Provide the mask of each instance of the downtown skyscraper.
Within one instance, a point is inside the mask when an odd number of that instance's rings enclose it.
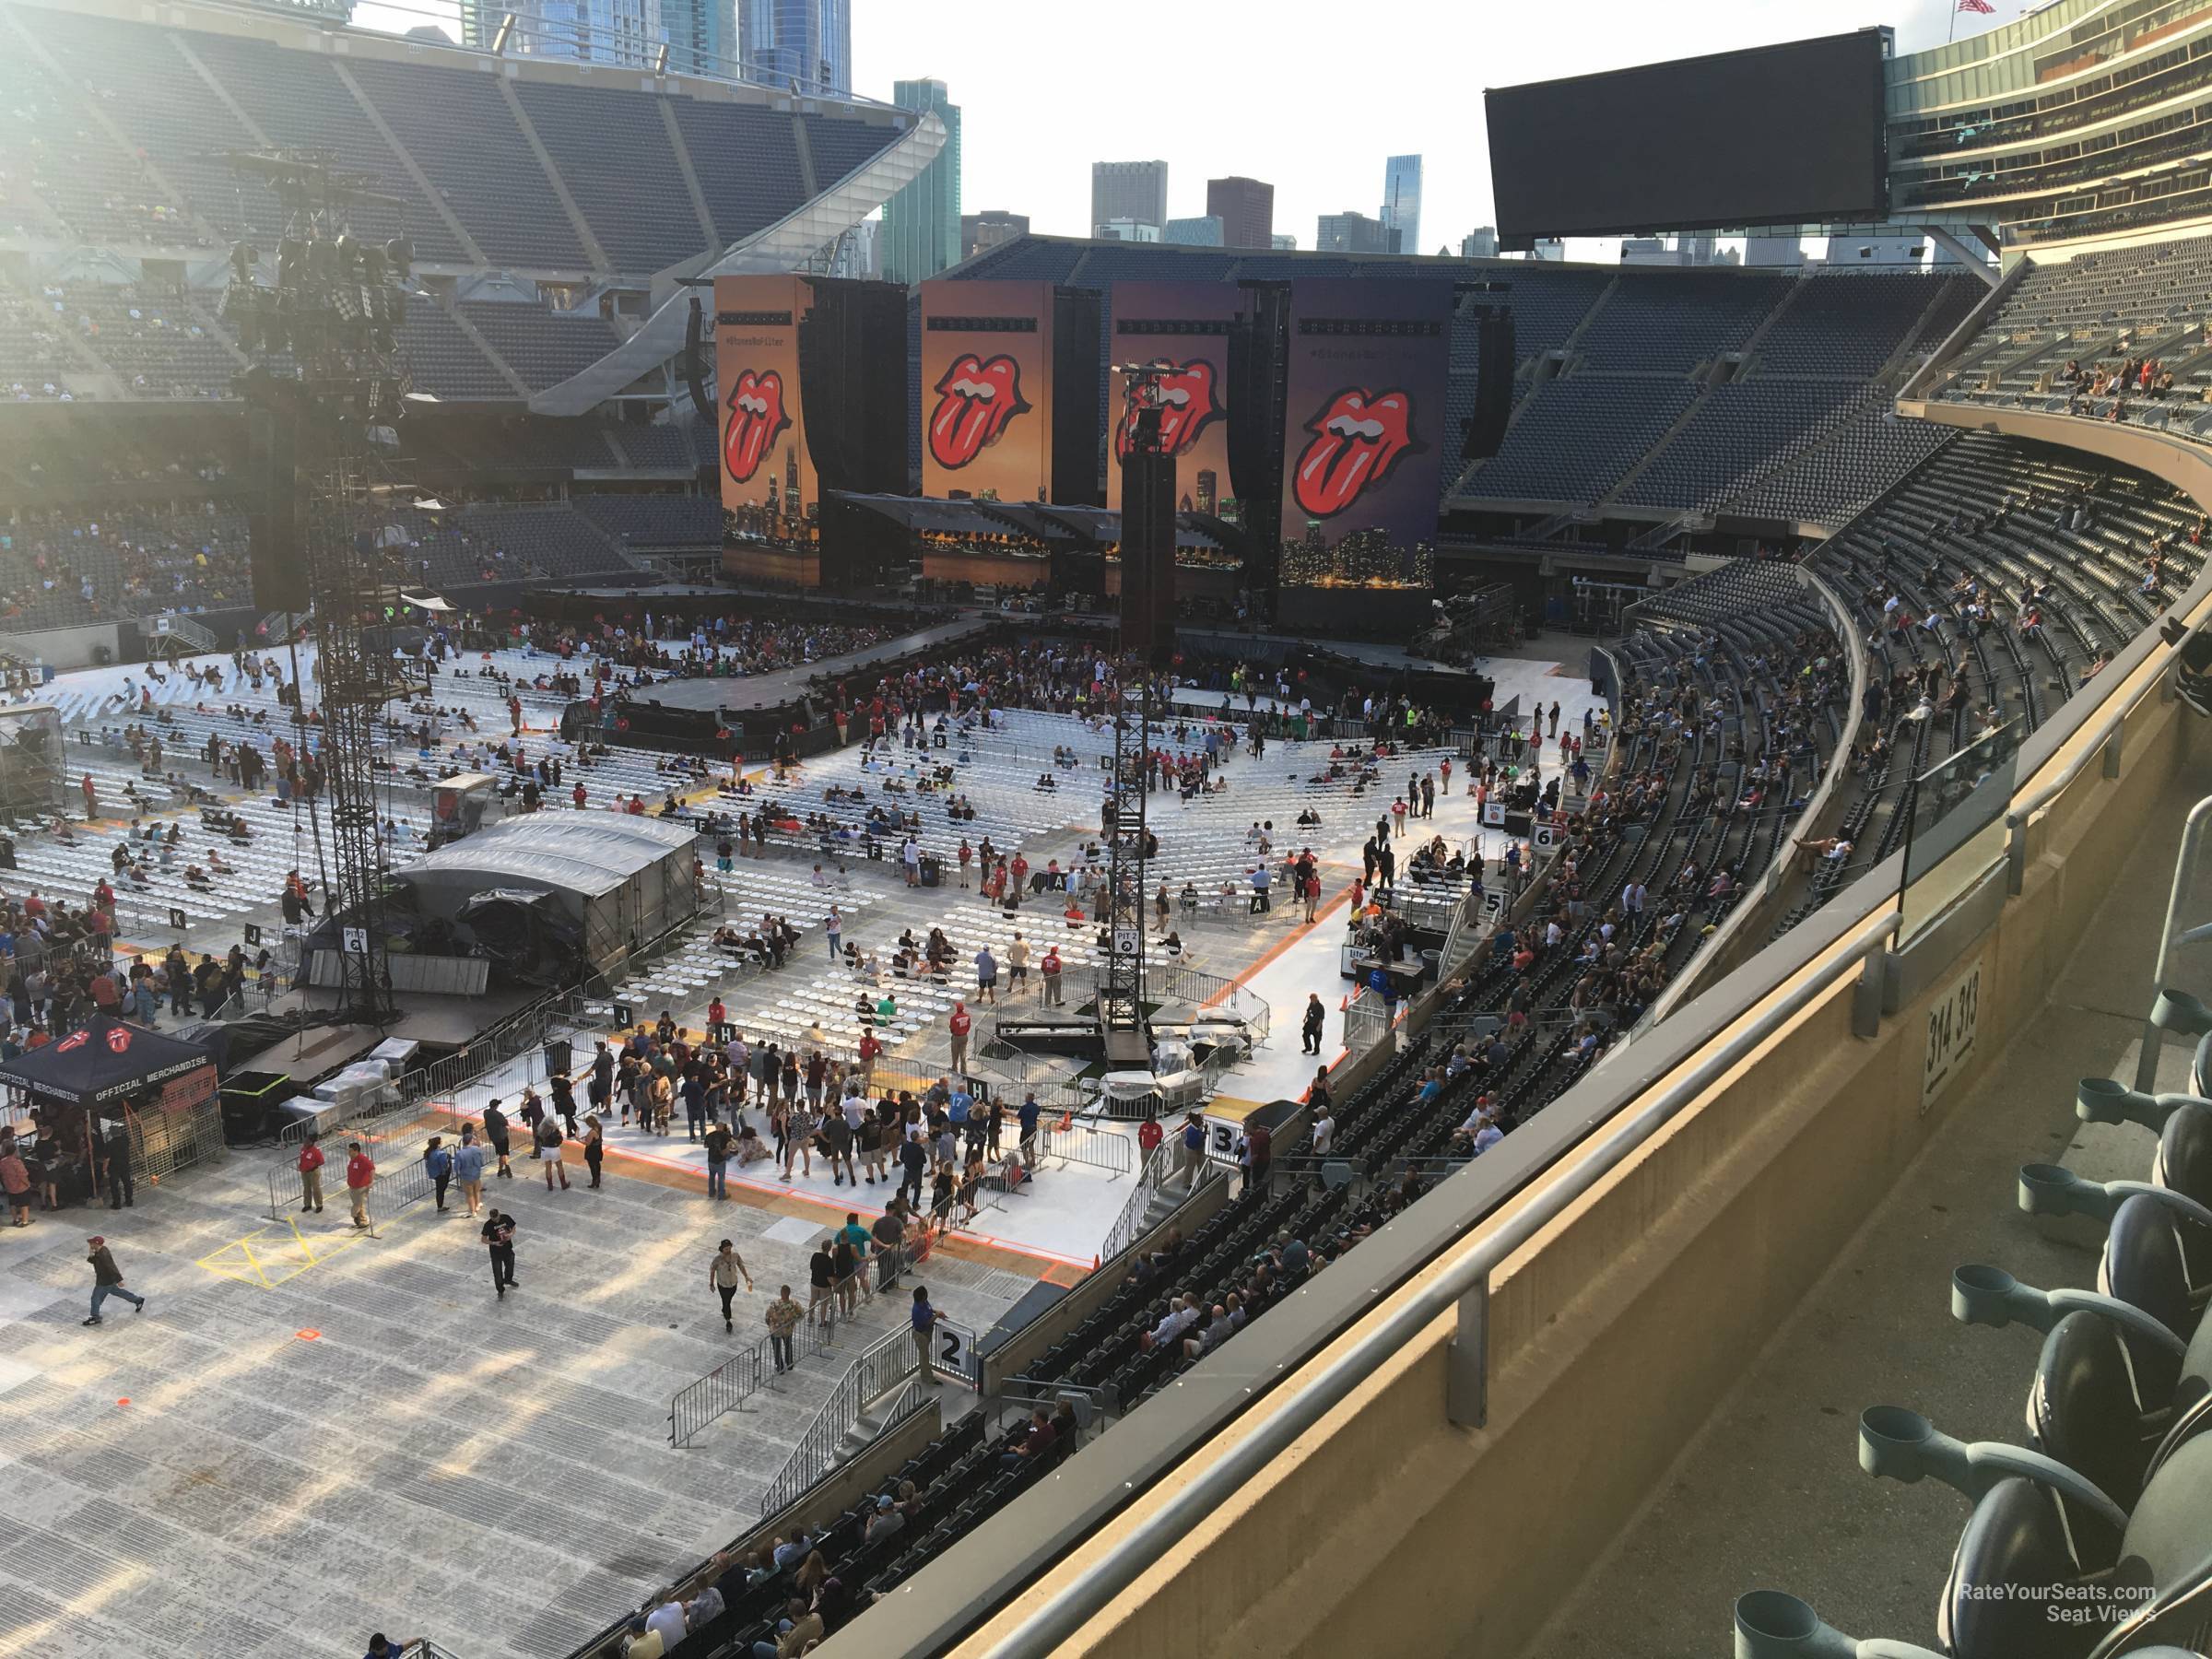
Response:
[[[506,16],[512,13],[516,21],[507,49],[509,56],[543,58],[634,68],[651,68],[665,38],[661,0],[462,0],[459,21],[464,45],[488,52]]]
[[[935,161],[884,206],[883,230],[877,241],[881,275],[890,281],[912,284],[936,275],[961,258],[961,187],[960,111],[950,102],[946,84],[938,79],[895,81],[893,101],[903,109],[935,113],[947,128],[947,142]]]
[[[852,63],[850,0],[737,0],[743,79],[808,96],[848,98],[852,91]]]
[[[1396,231],[1395,251],[1409,254],[1420,253],[1419,234],[1422,159],[1419,155],[1391,157],[1386,161],[1385,184],[1380,218],[1385,229]]]

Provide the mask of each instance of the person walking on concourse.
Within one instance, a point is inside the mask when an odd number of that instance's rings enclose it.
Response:
[[[124,1277],[103,1236],[94,1235],[88,1239],[88,1260],[95,1272],[95,1285],[91,1294],[89,1316],[81,1323],[89,1327],[104,1323],[101,1308],[108,1297],[112,1295],[133,1303],[135,1312],[144,1312],[147,1299],[124,1288]]]
[[[499,1298],[502,1300],[507,1288],[517,1287],[514,1272],[515,1256],[513,1240],[516,1224],[514,1218],[492,1206],[480,1231],[488,1249],[493,1277]]]
[[[741,1277],[749,1294],[754,1288],[747,1265],[735,1251],[733,1240],[721,1240],[719,1250],[710,1265],[710,1282],[719,1296],[726,1331],[734,1332],[733,1302],[737,1284]]]

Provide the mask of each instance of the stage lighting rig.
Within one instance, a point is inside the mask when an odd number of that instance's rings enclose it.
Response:
[[[407,576],[388,524],[389,457],[411,387],[400,340],[409,301],[413,251],[404,236],[378,244],[353,235],[347,216],[358,206],[399,204],[375,190],[373,177],[343,170],[328,150],[286,150],[218,155],[241,173],[260,179],[286,207],[288,219],[270,260],[250,244],[234,246],[222,311],[251,366],[239,376],[259,467],[253,554],[256,604],[291,618],[312,610],[317,654],[311,676],[301,678],[294,634],[295,745],[318,756],[326,782],[331,844],[316,830],[318,873],[330,900],[324,920],[341,964],[339,1007],[347,1017],[382,1027],[391,1016],[382,910],[384,856],[372,763],[382,706],[416,688],[386,648],[371,642]]]

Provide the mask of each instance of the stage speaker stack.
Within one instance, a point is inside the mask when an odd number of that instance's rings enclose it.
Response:
[[[1470,461],[1495,456],[1501,444],[1512,412],[1515,344],[1513,315],[1509,306],[1500,304],[1483,307],[1478,323],[1479,377],[1474,415],[1467,424],[1462,449],[1462,459]]]
[[[808,450],[819,482],[819,543],[823,585],[844,592],[886,581],[898,560],[881,535],[870,527],[873,515],[853,512],[838,499],[841,494],[904,494],[908,480],[908,414],[912,399],[908,382],[906,293],[900,284],[807,276],[809,298],[798,325],[798,354]]]
[[[1051,455],[1051,500],[1059,506],[1103,506],[1100,467],[1102,401],[1100,395],[1103,314],[1099,289],[1059,286],[1053,292]]]
[[[1229,407],[1232,412],[1229,439],[1229,466],[1232,492],[1244,506],[1244,583],[1261,618],[1273,619],[1279,583],[1281,526],[1278,504],[1282,501],[1288,394],[1290,284],[1280,281],[1253,280],[1241,283],[1245,297],[1229,340]]]
[[[1139,436],[1122,463],[1121,610],[1123,649],[1153,663],[1164,662],[1172,653],[1175,627],[1176,465],[1172,456],[1157,453],[1159,412],[1147,408],[1136,413]],[[1144,427],[1150,425],[1151,442],[1144,441]]]
[[[277,410],[255,404],[248,411],[249,468],[249,563],[253,604],[264,611],[305,612],[311,604],[308,562],[301,530],[294,444],[294,422]]]

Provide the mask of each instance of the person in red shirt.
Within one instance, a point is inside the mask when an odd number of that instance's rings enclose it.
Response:
[[[874,1066],[882,1051],[882,1045],[870,1029],[863,1031],[859,1041],[858,1051],[861,1077],[864,1088],[872,1088],[872,1075]]]
[[[580,782],[575,784],[571,793],[573,804],[576,809],[581,810],[585,808],[587,801],[587,792],[584,785]]]
[[[627,814],[632,816],[643,816],[645,811],[641,795],[634,793],[625,809]]]
[[[1018,851],[1013,856],[1009,868],[1012,886],[1011,890],[1017,898],[1026,890],[1030,865]]]
[[[359,1230],[368,1228],[367,1206],[370,1192],[375,1177],[375,1166],[364,1150],[360,1142],[349,1142],[349,1157],[345,1170],[353,1225]]]
[[[1137,1136],[1141,1151],[1148,1158],[1162,1143],[1164,1135],[1157,1120],[1148,1119],[1140,1126]]]
[[[710,1038],[716,1041],[723,1041],[724,1033],[723,1029],[726,1021],[726,1008],[718,993],[711,1001],[707,1010]]]
[[[319,1144],[319,1135],[309,1135],[296,1160],[301,1184],[301,1213],[321,1212],[323,1208],[322,1180],[321,1172],[326,1159]]]
[[[972,1027],[972,1018],[962,1001],[956,1000],[948,1022],[951,1038],[951,1069],[957,1073],[964,1071],[970,1034]]]
[[[98,817],[98,801],[96,784],[89,771],[83,774],[81,781],[81,789],[85,800],[87,819],[90,820]]]

